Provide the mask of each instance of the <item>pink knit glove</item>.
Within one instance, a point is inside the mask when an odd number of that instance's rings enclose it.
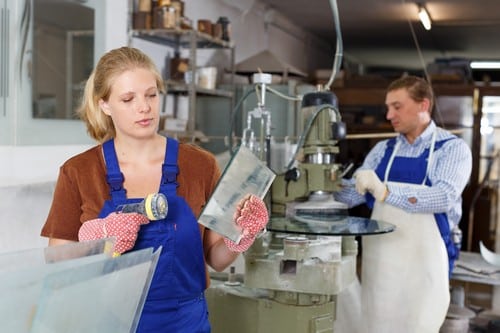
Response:
[[[116,239],[113,252],[121,254],[133,248],[134,245],[137,238],[137,234],[141,225],[149,223],[148,218],[143,215],[136,213],[118,213],[114,212],[103,218],[99,218],[87,221],[80,227],[78,235],[79,241],[87,241],[113,237]]]
[[[242,228],[242,238],[238,244],[226,238],[224,240],[227,247],[234,252],[244,252],[252,245],[256,237],[265,227],[268,221],[268,213],[267,208],[263,200],[254,195],[248,195],[239,202],[236,211],[234,219],[236,224]]]

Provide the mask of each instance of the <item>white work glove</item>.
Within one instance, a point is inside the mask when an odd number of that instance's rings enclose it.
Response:
[[[224,240],[227,247],[234,252],[244,252],[252,245],[256,237],[265,227],[269,218],[267,208],[263,200],[254,195],[246,195],[238,204],[234,218],[235,223],[242,228],[242,238],[238,244],[226,238]]]
[[[355,180],[355,188],[359,194],[364,195],[368,191],[373,195],[375,199],[382,202],[386,199],[388,192],[386,185],[382,183],[376,174],[373,170],[368,169],[366,170],[361,170],[356,172],[354,176]]]

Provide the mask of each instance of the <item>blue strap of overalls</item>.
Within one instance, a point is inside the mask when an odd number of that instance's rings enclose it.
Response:
[[[168,196],[171,195],[175,195],[178,186],[177,177],[179,170],[177,163],[178,156],[178,152],[179,144],[177,140],[171,138],[167,138],[167,144],[165,160],[162,166],[162,178],[160,186],[160,191]]]
[[[123,174],[120,170],[115,149],[114,144],[114,140],[112,139],[103,143],[104,156],[106,164],[107,170],[106,180],[109,186],[111,199],[115,205],[119,205],[123,203],[126,199],[126,191],[123,186],[124,178]]]
[[[110,190],[110,195],[113,203],[117,205],[122,204],[125,199],[126,201],[126,192],[123,186],[124,178],[123,174],[120,170],[114,145],[113,139],[112,139],[103,143],[104,154],[107,167],[107,173],[106,177]],[[160,186],[160,192],[169,195],[174,195],[178,186],[177,180],[177,176],[179,169],[177,165],[178,149],[179,143],[175,139],[167,138],[167,145],[165,159],[162,169],[162,178]]]

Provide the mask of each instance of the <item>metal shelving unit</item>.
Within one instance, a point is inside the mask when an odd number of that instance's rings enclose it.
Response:
[[[197,103],[198,97],[203,96],[228,99],[230,104],[230,117],[234,103],[235,48],[234,50],[234,44],[194,30],[189,30],[177,28],[170,29],[143,29],[130,31],[130,37],[134,37],[170,47],[176,52],[183,50],[188,50],[189,54],[189,62],[191,69],[197,68],[197,52],[201,49],[224,49],[230,52],[230,62],[229,66],[230,76],[230,82],[226,83],[224,89],[206,89],[197,85],[194,79],[188,83],[170,80],[165,81],[167,93],[177,97],[178,96],[187,94],[188,98],[188,120],[185,132],[176,132],[174,133],[164,132],[164,134],[173,135],[179,138],[184,138],[199,139],[202,141],[206,141],[204,134],[198,130],[196,121]],[[176,110],[174,110],[174,117],[176,114]]]

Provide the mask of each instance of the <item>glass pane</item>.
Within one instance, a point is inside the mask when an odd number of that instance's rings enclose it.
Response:
[[[34,318],[33,332],[39,333],[60,332],[84,333],[91,332],[135,332],[134,324],[142,311],[141,301],[148,288],[152,273],[151,267],[154,260],[151,249],[146,249],[139,251],[131,252],[106,261],[102,267],[96,264],[78,268],[65,273],[52,276],[47,279],[39,301],[38,310]]]
[[[94,39],[93,35],[94,23],[94,10],[72,1],[64,0],[34,0],[33,69],[33,118],[75,119],[75,108],[81,95],[83,83],[89,75],[93,67]]]
[[[5,332],[33,333],[50,332],[131,332],[135,331],[161,248],[153,254],[151,248],[125,254],[115,258],[105,254],[90,255],[70,260],[66,260],[42,265],[39,261],[32,267],[0,273],[0,291],[3,300],[0,304],[0,312],[2,316],[0,323],[0,331]]]
[[[57,246],[42,248],[38,248],[0,254],[0,274],[10,271],[14,271],[24,269],[31,269],[36,266],[72,259],[99,254],[104,254],[108,256],[112,256],[112,247],[115,240],[109,239],[103,239],[94,241],[73,243]]]
[[[233,221],[233,217],[235,213],[238,202],[248,194],[254,194],[262,198],[265,196],[275,177],[274,172],[270,169],[247,148],[241,145],[238,150],[229,162],[214,192],[197,221],[203,225],[236,242],[239,242],[241,231]]]
[[[295,219],[281,218],[271,218],[266,228],[270,231],[282,233],[316,235],[333,236],[355,236],[370,235],[388,233],[394,231],[395,227],[394,225],[389,223],[361,217],[348,216],[341,220],[333,222],[309,221],[300,221]]]

